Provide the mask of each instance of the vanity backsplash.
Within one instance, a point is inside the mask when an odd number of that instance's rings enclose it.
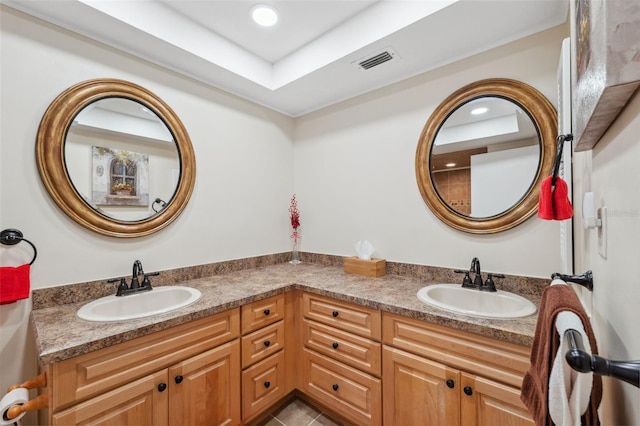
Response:
[[[159,275],[152,278],[152,286],[174,285],[190,280],[238,271],[263,267],[288,262],[291,256],[290,252],[280,253],[173,269],[160,271]],[[32,295],[33,310],[97,299],[108,295],[115,294],[116,288],[115,284],[108,284],[105,279],[94,281],[33,290]],[[457,274],[450,268],[394,262],[387,261],[387,274],[422,279],[426,282],[461,283],[461,276]],[[540,297],[545,287],[549,285],[550,279],[537,278],[513,275],[508,275],[503,279],[496,280],[496,285],[498,289],[526,296]],[[326,266],[343,267],[343,256],[300,252],[302,262],[314,263]],[[129,274],[123,274],[123,278],[130,279]],[[487,271],[499,273],[501,271]]]

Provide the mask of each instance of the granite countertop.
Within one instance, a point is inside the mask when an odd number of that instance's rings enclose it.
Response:
[[[297,264],[282,263],[274,265],[181,281],[174,284],[193,287],[201,291],[203,295],[196,303],[168,313],[140,319],[117,322],[88,322],[77,317],[76,312],[87,301],[33,310],[31,316],[31,325],[34,332],[39,360],[42,365],[66,359],[159,331],[294,289],[298,289],[348,302],[478,334],[521,345],[531,345],[538,315],[515,319],[504,320],[477,318],[450,312],[433,307],[418,300],[416,294],[419,289],[432,283],[419,278],[396,275],[388,275],[376,278],[345,274],[342,268],[311,263]],[[529,299],[539,306],[539,297],[528,295]]]

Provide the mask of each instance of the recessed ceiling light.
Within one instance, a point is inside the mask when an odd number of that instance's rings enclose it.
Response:
[[[487,107],[480,107],[473,109],[471,112],[472,115],[480,115],[485,113],[489,110],[488,109]]]
[[[270,27],[274,25],[278,22],[278,14],[275,8],[269,5],[265,5],[261,4],[253,7],[251,12],[253,20],[259,25],[266,27]]]
[[[452,163],[454,162],[445,164],[446,167],[455,167],[456,165],[456,163]]]

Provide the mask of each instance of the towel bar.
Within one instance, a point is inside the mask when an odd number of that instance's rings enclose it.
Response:
[[[565,358],[568,364],[575,370],[583,373],[592,372],[599,375],[610,376],[624,381],[640,388],[640,361],[615,361],[607,359],[585,352],[580,332],[573,329],[567,329],[564,336],[570,346],[566,353]]]
[[[22,232],[16,229],[6,229],[0,232],[0,243],[6,245],[13,245],[17,244],[22,241],[26,242],[33,248],[34,252],[33,258],[29,264],[31,265],[35,262],[37,255],[37,250],[34,244],[28,240],[24,238]]]
[[[591,270],[590,270],[580,275],[568,275],[557,273],[552,273],[551,279],[560,279],[566,282],[569,282],[581,285],[591,291],[593,291],[593,274]]]

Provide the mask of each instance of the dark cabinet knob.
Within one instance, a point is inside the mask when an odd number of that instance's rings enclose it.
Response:
[[[338,311],[333,311],[332,314],[333,317],[338,317],[339,313]]]
[[[264,383],[264,387],[267,388],[271,387],[270,386],[270,382],[269,381],[265,381]]]
[[[270,346],[270,342],[269,340],[265,340],[267,341],[263,341],[265,342],[263,343],[265,347],[269,347]]]
[[[340,346],[339,345],[337,342],[334,342],[332,345],[333,348],[336,349]]]
[[[473,393],[472,388],[469,386],[465,386],[463,389],[464,393],[469,396],[471,396]]]
[[[455,384],[454,380],[450,379],[449,378],[446,382],[447,387],[452,388],[454,388]]]
[[[270,311],[269,309],[265,309],[263,312],[265,316],[266,314],[266,316],[270,315]]]
[[[160,383],[157,388],[158,388],[158,391],[161,392],[165,391],[167,387],[167,384],[165,383]]]
[[[332,387],[333,390],[336,391],[339,389],[339,385],[338,384],[334,384]]]
[[[176,384],[180,384],[183,380],[183,376],[179,375],[176,375],[174,379]]]

